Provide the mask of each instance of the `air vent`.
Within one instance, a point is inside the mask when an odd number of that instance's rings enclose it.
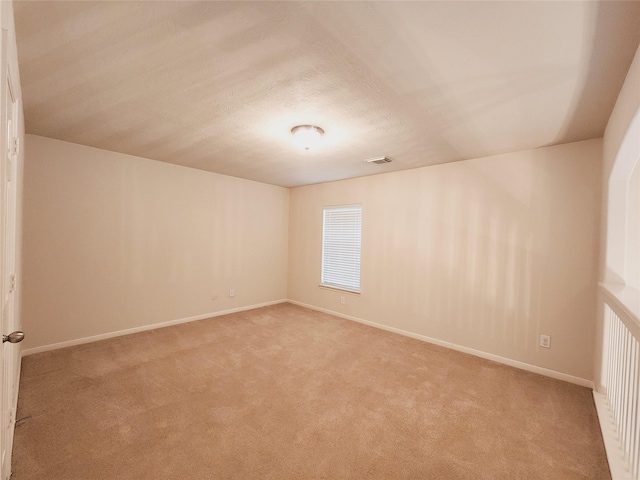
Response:
[[[377,157],[365,160],[366,163],[382,164],[389,163],[393,160],[385,156],[382,157]]]

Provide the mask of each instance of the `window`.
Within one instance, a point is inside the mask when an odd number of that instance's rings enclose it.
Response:
[[[360,293],[361,230],[362,205],[348,205],[347,206],[327,207],[323,209],[322,265],[321,284],[324,286],[342,289]]]

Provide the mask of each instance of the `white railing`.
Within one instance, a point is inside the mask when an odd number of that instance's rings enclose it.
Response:
[[[604,301],[604,321],[601,383],[606,391],[595,395],[613,480],[626,479],[640,480],[640,324],[637,310],[638,304],[637,291],[623,286],[614,286],[601,284],[602,297]]]

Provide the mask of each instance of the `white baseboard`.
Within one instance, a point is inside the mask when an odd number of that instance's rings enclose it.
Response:
[[[400,329],[358,318],[327,309],[289,299],[281,299],[273,301],[204,314],[111,332],[22,350],[21,355],[24,356],[97,341],[144,331],[205,319],[287,302],[293,304],[339,317],[395,333],[483,358],[524,370],[550,377],[593,389],[594,385],[592,381],[574,376],[489,353]]]
[[[397,328],[373,322],[312,305],[289,299],[287,302],[300,306],[332,315],[409,337],[469,354],[527,371],[575,384],[592,389],[595,387],[593,381],[519,361],[448,342]]]
[[[628,470],[615,428],[615,424],[612,418],[607,401],[606,396],[594,390],[593,393],[594,401],[608,461],[612,480],[631,480],[632,476]]]
[[[200,320],[239,312],[282,303],[286,303],[289,300],[283,299],[273,301],[209,313],[158,323],[141,326],[87,337],[26,349],[22,350],[21,354],[23,357],[29,355],[76,345],[84,344],[139,332]]]

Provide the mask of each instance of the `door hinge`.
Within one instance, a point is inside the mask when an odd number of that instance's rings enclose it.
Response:
[[[12,274],[10,275],[9,288],[9,293],[13,293],[15,291],[16,287],[16,274]]]
[[[12,154],[17,156],[19,153],[19,139],[18,137],[14,137],[13,139],[12,146]]]

